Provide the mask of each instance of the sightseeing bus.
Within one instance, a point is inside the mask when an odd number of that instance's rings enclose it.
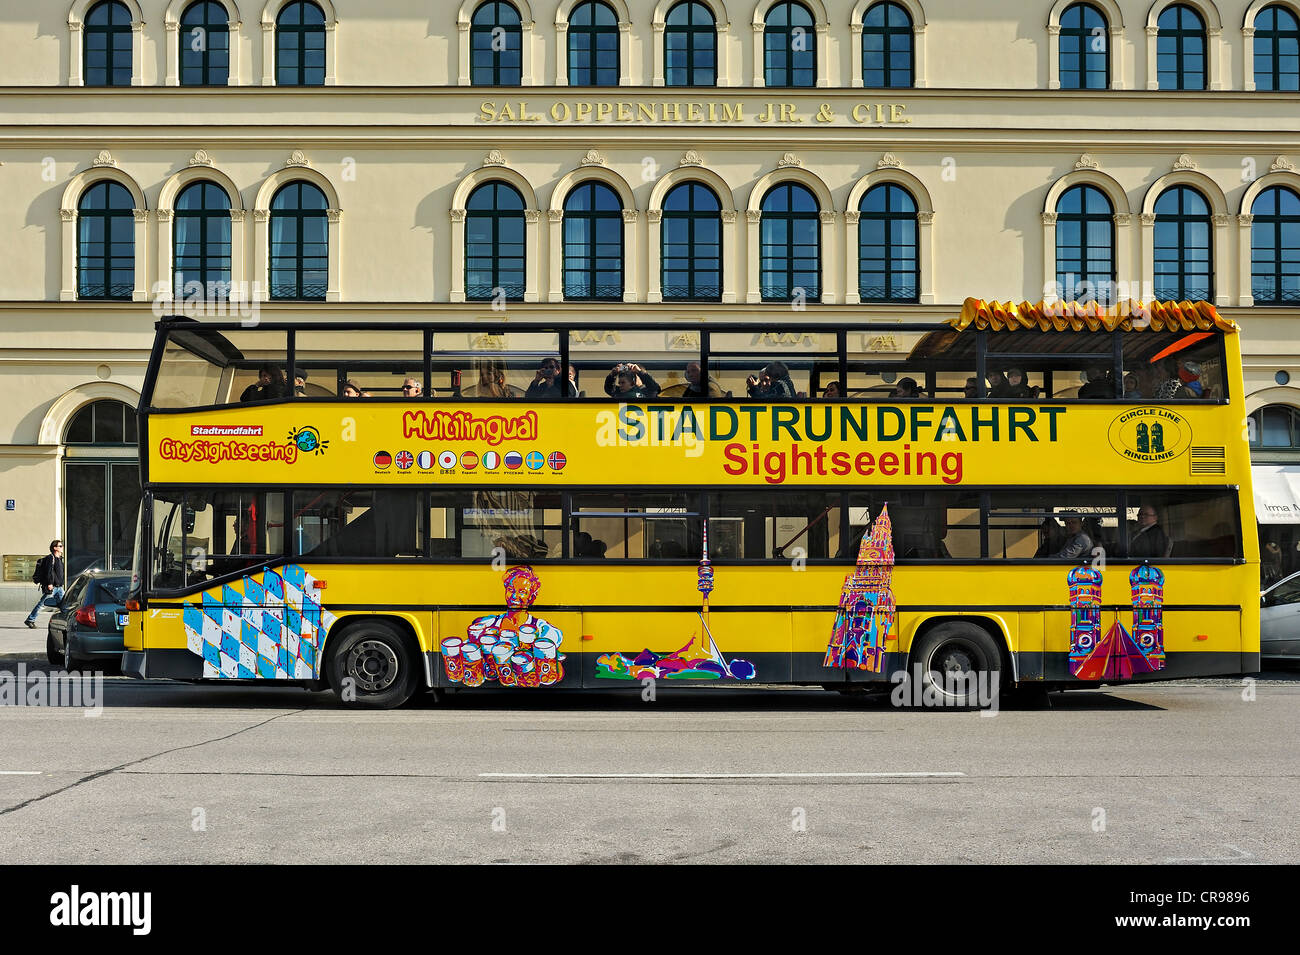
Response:
[[[911,681],[938,702],[975,704],[984,685],[1054,689],[1251,672],[1259,668],[1258,569],[1237,327],[1207,303],[1007,304],[970,299],[950,320],[920,324],[789,319],[789,325],[710,321],[598,325],[573,322],[265,323],[252,327],[171,317],[159,321],[138,415],[143,489],[123,670],[132,677],[331,688],[352,706],[395,707],[419,691],[723,685],[794,684],[857,692]]]

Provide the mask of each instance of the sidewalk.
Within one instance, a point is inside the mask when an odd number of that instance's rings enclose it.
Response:
[[[0,660],[45,660],[47,629],[50,614],[50,610],[43,610],[37,617],[37,629],[28,629],[23,622],[27,614],[22,611],[8,611],[0,612]]]

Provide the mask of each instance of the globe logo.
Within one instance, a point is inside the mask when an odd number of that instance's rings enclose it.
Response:
[[[318,430],[310,425],[297,429],[291,430],[289,434],[289,440],[295,444],[299,451],[305,454],[310,453],[323,454],[328,445],[328,441],[322,440]]]

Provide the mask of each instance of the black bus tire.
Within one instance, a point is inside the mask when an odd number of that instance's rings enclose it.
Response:
[[[924,691],[936,694],[944,706],[969,707],[979,705],[978,683],[968,682],[953,693],[944,684],[942,674],[953,673],[972,680],[979,678],[981,673],[987,673],[988,685],[995,695],[999,689],[992,681],[1000,680],[1002,665],[1001,651],[996,641],[982,626],[966,621],[948,621],[928,631],[913,644],[910,656],[909,676],[918,665],[921,669]],[[935,673],[941,674],[936,681]]]
[[[409,700],[418,689],[421,676],[418,655],[412,647],[411,641],[396,626],[381,620],[351,622],[330,644],[328,659],[330,684],[345,705],[357,708],[388,709],[400,706]]]

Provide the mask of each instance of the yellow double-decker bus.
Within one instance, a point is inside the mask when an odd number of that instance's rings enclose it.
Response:
[[[143,497],[123,669],[132,676],[203,681],[293,683],[336,690],[350,704],[394,707],[422,689],[598,687],[761,683],[863,689],[909,681],[926,700],[962,704],[985,702],[987,686],[1058,688],[1256,671],[1258,660],[1258,572],[1237,328],[1206,303],[1008,305],[971,300],[947,323],[820,323],[793,314],[787,327],[707,321],[596,326],[571,323],[208,324],[177,317],[160,321],[139,413]]]

